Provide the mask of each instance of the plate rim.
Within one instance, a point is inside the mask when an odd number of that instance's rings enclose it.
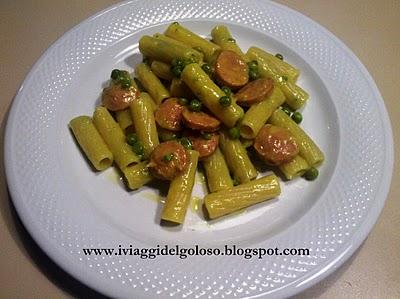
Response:
[[[379,114],[384,128],[385,148],[384,174],[379,184],[370,210],[353,234],[352,238],[348,241],[349,245],[337,258],[305,280],[297,284],[297,280],[293,281],[294,286],[285,290],[285,296],[291,296],[299,293],[321,281],[331,274],[345,262],[357,250],[368,235],[379,218],[389,193],[394,169],[394,149],[391,122],[382,96],[373,78],[360,60],[344,42],[323,26],[307,16],[285,5],[268,0],[262,0],[296,15],[320,30],[343,49],[351,60],[355,63],[373,91],[375,101],[379,108]],[[129,0],[109,6],[78,23],[50,44],[29,70],[13,98],[7,119],[4,137],[4,161],[6,180],[12,202],[24,226],[35,241],[44,252],[61,268],[81,282],[96,290],[109,295],[116,295],[96,280],[77,270],[76,265],[72,266],[68,261],[68,256],[56,247],[46,243],[46,237],[39,230],[35,229],[35,223],[29,216],[29,211],[25,209],[19,197],[18,190],[19,186],[16,178],[11,175],[11,148],[12,126],[16,117],[17,106],[22,102],[21,93],[26,84],[34,74],[36,69],[53,49],[81,27],[85,25],[115,9],[137,2],[139,0]],[[254,297],[264,297],[267,293],[262,293]],[[272,296],[279,288],[271,291]],[[281,288],[285,287],[289,284],[284,284]]]

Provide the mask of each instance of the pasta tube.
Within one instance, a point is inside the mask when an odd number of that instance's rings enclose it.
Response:
[[[281,109],[277,109],[272,115],[269,119],[269,122],[274,125],[287,129],[293,136],[296,140],[299,147],[299,152],[300,156],[306,160],[310,167],[315,167],[322,163],[324,159],[323,153],[310,137]]]
[[[144,158],[147,159],[156,146],[159,144],[158,135],[155,121],[152,104],[151,103],[152,100],[148,93],[142,92],[139,98],[132,102],[130,106],[131,113],[135,128],[138,139],[142,143],[144,151]]]
[[[231,105],[227,107],[220,106],[219,99],[226,94],[209,78],[209,77],[201,68],[198,64],[193,63],[186,66],[181,74],[181,78],[192,91],[214,115],[220,119],[227,127],[233,127],[236,123],[244,114],[243,109],[233,101]]]
[[[171,81],[170,89],[170,93],[172,97],[182,97],[190,99],[195,97],[193,93],[190,89],[181,79],[175,78]]]
[[[246,61],[248,61],[248,59],[244,54],[233,38],[229,30],[226,26],[222,25],[218,25],[213,28],[211,32],[212,40],[215,44],[219,45],[223,50],[230,50],[236,53],[240,56]]]
[[[214,192],[227,189],[233,187],[232,179],[231,178],[228,167],[222,154],[218,147],[215,152],[209,157],[205,159],[202,163],[205,170],[206,178],[207,178],[207,182],[210,192]]]
[[[292,82],[296,82],[300,74],[300,70],[296,68],[288,63],[261,49],[256,47],[252,47],[247,51],[253,53],[257,56],[261,56],[262,57],[272,65],[273,65],[276,70],[281,76],[285,76]]]
[[[190,160],[188,168],[181,174],[173,180],[171,182],[165,204],[162,212],[161,219],[181,224],[184,220],[186,214],[187,208],[190,202],[193,187],[195,180],[195,174],[198,162],[199,154],[197,151],[189,150],[188,152]]]
[[[125,134],[128,131],[134,131],[133,122],[131,116],[131,114],[129,108],[126,109],[122,110],[120,110],[115,112],[116,119],[118,123]]]
[[[278,178],[274,175],[268,175],[252,181],[224,190],[206,195],[204,199],[206,209],[207,209],[210,219],[217,218],[223,216],[266,200],[271,199],[279,195],[281,191]]]
[[[225,131],[220,134],[220,147],[225,158],[228,166],[234,177],[239,180],[241,184],[248,182],[253,179],[257,177],[257,171],[248,156],[246,149],[242,144],[239,139],[230,139]]]
[[[112,153],[115,161],[121,170],[122,169],[128,166],[138,163],[140,160],[138,156],[133,152],[131,148],[126,142],[125,136],[122,130],[105,107],[100,106],[95,109],[93,116],[93,122],[102,137]]]
[[[111,166],[113,160],[113,156],[111,152],[97,130],[89,116],[78,116],[70,121],[69,125],[78,143],[88,159],[97,170],[103,170]]]
[[[143,161],[135,165],[129,166],[125,168],[121,169],[124,176],[126,182],[129,188],[133,190],[141,187],[152,180],[153,178],[150,173],[147,167],[147,161]]]
[[[170,65],[163,62],[157,61],[156,60],[151,63],[151,69],[155,75],[159,78],[169,81],[171,81],[174,77],[170,70]]]
[[[286,103],[292,108],[296,110],[302,107],[308,99],[309,97],[308,93],[302,89],[302,88],[288,80],[285,80],[283,76],[279,74],[277,68],[266,59],[253,51],[248,51],[246,55],[252,60],[256,60],[258,63],[258,68],[259,72],[262,77],[269,77],[274,80],[275,84],[279,86],[285,95],[286,99]]]
[[[158,107],[158,106],[148,93],[147,95],[151,101],[150,102],[151,108],[152,106],[153,113]]]
[[[146,64],[142,63],[136,66],[135,72],[139,80],[145,89],[151,96],[155,100],[156,104],[160,104],[163,100],[170,97],[169,91],[168,91],[157,77]]]
[[[280,171],[285,175],[286,179],[291,180],[295,178],[304,174],[306,170],[310,168],[306,160],[304,159],[299,155],[297,155],[293,160],[287,163],[283,164],[279,166]]]
[[[251,139],[240,138],[240,141],[242,144],[246,149],[253,145],[254,141],[255,140]]]
[[[204,57],[203,53],[194,49],[191,48],[186,44],[182,42],[175,39],[169,37],[163,34],[157,33],[153,35],[154,37],[167,42],[174,44],[178,46],[187,48],[193,51],[194,55],[193,55],[196,62],[200,62],[203,61],[203,57]]]
[[[197,62],[201,61],[203,57],[201,53],[187,46],[183,46],[182,44],[178,44],[161,38],[152,37],[148,36],[143,36],[139,41],[139,50],[144,56],[152,58],[166,63],[171,64],[174,59],[180,58],[193,59]]]
[[[278,86],[274,86],[272,94],[262,101],[258,103],[254,104],[247,110],[241,123],[240,132],[241,130],[241,136],[248,139],[254,139],[262,127],[268,119],[277,108],[284,103],[285,97],[282,91]]]
[[[197,49],[201,49],[201,51],[204,55],[204,60],[209,61],[212,59],[215,52],[221,48],[219,46],[207,40],[192,32],[178,23],[174,22],[166,29],[165,35],[172,38],[189,45],[191,47]]]

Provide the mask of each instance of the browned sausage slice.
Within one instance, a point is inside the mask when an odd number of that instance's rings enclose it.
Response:
[[[214,117],[207,114],[208,113],[191,111],[189,109],[185,108],[182,114],[184,122],[187,127],[195,130],[199,130],[205,132],[213,132],[219,129],[220,123],[220,121]]]
[[[189,157],[185,149],[181,144],[176,141],[167,141],[158,145],[153,151],[150,158],[150,162],[148,166],[152,174],[156,177],[165,180],[172,180],[181,173],[188,167]]]
[[[247,83],[249,79],[248,72],[248,67],[245,61],[236,53],[232,51],[228,50],[223,50],[218,56],[216,60],[215,67],[215,73],[217,81],[222,85],[228,86],[233,89],[239,88]]]
[[[122,110],[129,107],[130,103],[134,100],[138,98],[140,94],[139,90],[132,86],[128,89],[123,89],[120,85],[116,84],[112,84],[103,90],[102,97],[102,103],[108,110],[115,111]]]
[[[254,148],[266,163],[272,165],[280,165],[284,163],[289,162],[298,154],[299,150],[296,142],[293,137],[288,130],[283,128],[267,124],[261,129],[255,139]]]
[[[178,131],[182,129],[182,114],[184,107],[180,105],[177,98],[169,98],[160,105],[155,112],[155,119],[158,125],[163,128],[169,130],[174,131]]]
[[[270,95],[273,90],[274,86],[273,80],[269,78],[260,78],[249,83],[240,89],[235,95],[237,103],[244,106],[248,106],[263,100],[269,95]]]
[[[214,152],[217,148],[219,144],[219,135],[216,133],[208,133],[211,135],[209,139],[204,138],[201,134],[191,134],[187,137],[191,140],[193,149],[199,152],[199,159],[201,160],[209,156],[214,153]]]

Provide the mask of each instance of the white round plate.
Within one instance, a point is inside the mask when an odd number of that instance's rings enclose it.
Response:
[[[392,175],[393,149],[391,129],[383,101],[370,75],[351,51],[328,31],[304,16],[283,6],[268,1],[232,0],[127,1],[112,7],[79,24],[52,45],[34,66],[21,87],[11,109],[6,131],[5,158],[7,178],[13,201],[26,228],[45,252],[65,270],[87,285],[109,296],[132,298],[166,298],[174,295],[181,298],[286,297],[301,291],[325,277],[344,262],[363,241],[377,219],[385,201]],[[252,44],[278,53],[302,70],[299,84],[312,95],[304,110],[304,128],[320,146],[326,155],[318,180],[310,183],[302,179],[282,183],[282,195],[277,199],[250,208],[246,212],[208,223],[204,221],[194,209],[189,210],[185,224],[180,229],[159,226],[160,203],[155,199],[160,192],[154,185],[135,192],[126,191],[113,170],[94,174],[78,149],[68,128],[68,121],[79,114],[91,115],[99,100],[99,96],[112,68],[132,69],[141,59],[138,50],[138,40],[143,35],[163,31],[171,21],[178,21],[198,33],[207,36],[214,25],[223,23],[229,26],[239,45],[245,50]],[[226,244],[256,248],[310,248],[309,256],[267,256],[262,259],[230,256],[196,256],[183,259],[173,256],[144,259],[134,256],[85,256],[82,248],[155,247],[160,244],[221,248]],[[199,175],[194,194],[201,197],[205,187]]]

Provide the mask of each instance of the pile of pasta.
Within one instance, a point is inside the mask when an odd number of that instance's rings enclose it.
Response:
[[[310,95],[296,84],[300,71],[285,61],[280,54],[274,55],[256,47],[250,47],[246,53],[242,52],[226,26],[218,25],[211,32],[212,40],[208,40],[192,32],[175,21],[168,26],[164,34],[157,33],[152,36],[143,36],[139,42],[139,48],[145,59],[135,69],[135,79],[125,70],[112,70],[109,87],[103,90],[102,105],[96,108],[92,117],[79,116],[71,120],[69,125],[80,147],[96,170],[103,171],[114,164],[121,172],[128,188],[135,190],[156,179],[170,180],[169,190],[160,219],[179,224],[183,223],[191,198],[197,168],[201,163],[204,170],[209,191],[203,201],[210,220],[278,196],[281,192],[279,178],[274,173],[258,178],[258,172],[249,156],[248,150],[256,151],[259,157],[289,180],[302,176],[312,181],[319,174],[316,168],[324,161],[324,155],[315,143],[299,125],[303,117],[297,110],[303,107]]]

